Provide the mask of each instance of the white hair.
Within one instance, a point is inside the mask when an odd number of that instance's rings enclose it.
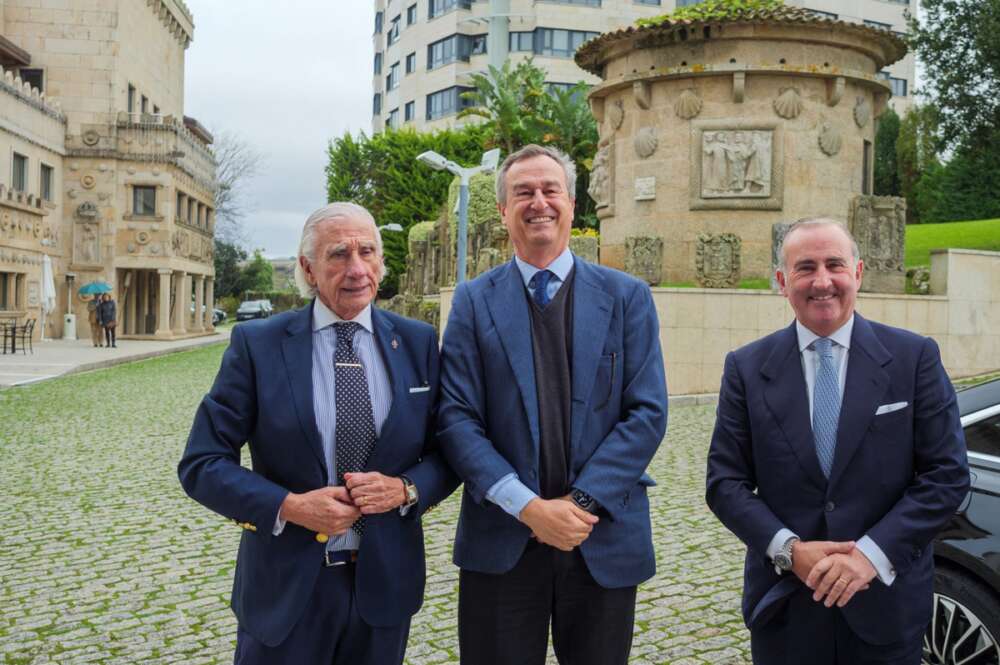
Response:
[[[535,144],[528,144],[510,155],[504,160],[497,173],[495,185],[495,190],[497,201],[500,205],[506,205],[506,176],[510,168],[517,162],[537,156],[546,156],[557,162],[563,168],[566,184],[567,194],[571,200],[576,198],[576,167],[574,162],[567,154],[556,148],[548,146],[542,146]]]
[[[364,221],[370,224],[378,256],[380,260],[379,281],[385,276],[386,270],[383,259],[383,246],[381,236],[374,218],[369,211],[362,206],[351,202],[333,202],[312,213],[307,219],[302,230],[294,276],[297,287],[303,298],[314,298],[318,290],[307,281],[304,269],[301,264],[301,258],[305,258],[310,264],[316,260],[316,232],[320,224],[327,222],[336,223],[340,220],[355,220]]]
[[[816,217],[799,219],[790,226],[783,237],[778,251],[779,263],[779,268],[783,273],[787,271],[785,246],[789,238],[793,233],[801,228],[809,227],[836,226],[841,230],[849,241],[851,246],[852,255],[855,265],[860,261],[860,253],[858,245],[855,239],[844,223],[835,219],[826,217]]]

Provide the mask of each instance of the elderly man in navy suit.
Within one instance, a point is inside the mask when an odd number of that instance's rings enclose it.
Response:
[[[243,527],[231,603],[239,623],[235,659],[237,665],[287,664],[384,665],[402,662],[411,617],[422,604],[425,571],[421,514],[453,491],[458,482],[434,447],[433,416],[439,377],[437,337],[433,327],[380,310],[371,305],[384,270],[381,239],[373,218],[363,207],[335,202],[313,213],[304,225],[295,277],[304,296],[315,296],[305,309],[235,326],[214,385],[198,409],[179,471],[182,486],[194,499]],[[249,443],[252,470],[239,465],[243,443]]]
[[[515,249],[514,260],[456,288],[442,350],[442,389],[438,436],[447,459],[466,484],[454,548],[454,562],[460,567],[459,630],[461,661],[473,665],[541,665],[545,661],[550,621],[555,652],[561,663],[611,665],[627,663],[632,639],[636,586],[656,571],[646,490],[654,481],[644,472],[665,434],[667,397],[656,312],[648,286],[628,275],[581,260],[568,250],[576,180],[573,162],[556,149],[530,145],[507,157],[496,176],[498,207]]]
[[[727,355],[708,461],[707,501],[719,519],[747,545],[742,613],[750,630],[754,663],[761,665],[799,664],[822,665],[917,665],[921,660],[922,635],[931,617],[933,565],[931,540],[964,498],[970,481],[956,398],[933,340],[865,319],[854,310],[863,270],[856,243],[844,227],[829,218],[795,222],[783,240],[778,281],[796,316],[794,324]]]

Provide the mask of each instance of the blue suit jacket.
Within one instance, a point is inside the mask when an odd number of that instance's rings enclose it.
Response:
[[[569,484],[593,496],[608,511],[579,549],[597,583],[610,588],[634,585],[654,575],[655,567],[646,488],[655,483],[644,472],[664,436],[667,416],[667,397],[656,312],[648,286],[631,276],[575,258],[574,276]],[[521,275],[513,261],[457,287],[442,347],[442,390],[437,433],[446,458],[466,484],[455,543],[454,560],[463,569],[496,574],[510,570],[520,558],[531,531],[484,497],[488,489],[505,475],[514,471],[522,482],[537,493],[539,489],[539,422],[529,308]]]
[[[290,522],[278,537],[271,535],[279,507],[288,492],[304,492],[326,486],[329,478],[313,408],[311,307],[236,326],[213,387],[199,407],[178,472],[187,494],[212,510],[245,525],[238,556],[231,604],[242,627],[267,646],[280,643],[299,619],[321,569],[324,546],[316,541],[314,533]],[[392,405],[366,469],[392,476],[407,475],[419,489],[420,503],[403,518],[396,510],[369,517],[358,555],[356,582],[358,609],[364,621],[373,626],[397,625],[415,613],[422,603],[424,580],[424,545],[419,513],[449,495],[458,482],[433,446],[433,418],[439,375],[437,336],[432,326],[373,308],[372,319],[376,342],[390,376]],[[248,441],[253,471],[240,466],[240,450]],[[410,393],[410,387],[430,386],[427,392]]]
[[[855,316],[834,461],[829,481],[823,476],[816,453],[809,415],[808,397],[794,325],[732,352],[726,358],[715,427],[708,459],[707,502],[719,519],[747,545],[743,602],[744,619],[752,630],[781,608],[781,598],[807,589],[793,574],[777,575],[765,551],[776,531],[786,526],[805,540],[858,540],[867,533],[884,552],[898,575],[889,588],[876,578],[868,591],[859,592],[841,611],[856,635],[874,645],[909,639],[926,625],[931,615],[933,566],[931,540],[961,503],[969,484],[965,445],[954,391],[942,367],[937,345],[930,339]],[[876,416],[878,406],[906,401],[907,407]]]

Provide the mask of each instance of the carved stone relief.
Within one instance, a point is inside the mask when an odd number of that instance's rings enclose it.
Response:
[[[781,245],[787,232],[791,226],[791,223],[774,223],[772,227],[771,264],[770,285],[772,289],[777,290],[780,288],[775,275],[780,263],[780,253]]]
[[[771,174],[772,132],[765,130],[722,130],[702,132],[702,143],[701,198],[739,197],[758,197],[765,198],[771,196]]]
[[[637,236],[639,237],[625,237],[625,272],[633,275],[651,285],[656,285],[661,282],[663,249],[663,239],[658,237]]]
[[[821,127],[818,137],[819,145],[823,153],[829,156],[834,156],[840,151],[842,144],[842,139],[838,130],[828,123],[824,122]]]
[[[654,127],[643,127],[638,130],[635,137],[634,142],[635,151],[639,157],[644,159],[650,157],[657,150],[658,141]]]
[[[858,96],[856,100],[856,104],[853,111],[853,114],[855,122],[859,128],[863,128],[867,125],[871,118],[872,112],[871,106],[865,97]]]
[[[100,228],[98,222],[79,222],[73,226],[76,236],[74,246],[74,263],[84,265],[99,265],[101,261],[101,250],[99,238]]]
[[[77,208],[75,213],[78,220],[97,220],[99,213],[97,206],[94,203],[87,201],[80,204]]]
[[[92,174],[88,173],[81,176],[80,183],[83,188],[88,190],[93,188],[96,184],[96,177]]]
[[[604,142],[599,148],[592,164],[588,193],[595,202],[597,209],[607,207],[612,203],[613,193],[613,182],[611,178],[611,155],[613,147],[610,142]]]
[[[722,234],[699,234],[696,249],[696,279],[703,287],[712,288],[730,288],[738,285],[740,274],[741,252],[741,239],[737,235],[730,233]]]
[[[636,178],[634,184],[634,200],[639,201],[644,201],[655,200],[656,196],[656,179],[654,176],[646,177]]]
[[[569,248],[575,255],[580,257],[587,261],[594,263],[599,263],[599,238],[591,236],[571,236],[569,242]]]
[[[905,285],[905,219],[906,213],[905,198],[858,195],[851,200],[848,226],[857,241],[865,267],[865,278],[862,284],[862,291],[893,292],[903,292]]]
[[[785,119],[794,119],[801,113],[804,103],[796,88],[785,88],[773,102],[773,106],[777,115]]]
[[[703,103],[700,97],[691,89],[687,89],[682,92],[674,106],[675,112],[678,117],[688,120],[697,116],[702,109]]]
[[[611,124],[612,129],[616,130],[620,128],[623,122],[625,114],[623,100],[617,98],[610,106],[607,111],[609,120]]]

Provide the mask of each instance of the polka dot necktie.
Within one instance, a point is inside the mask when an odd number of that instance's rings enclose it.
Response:
[[[812,344],[817,356],[817,361],[813,399],[813,417],[812,422],[815,445],[821,468],[825,476],[829,479],[833,464],[841,400],[838,373],[839,368],[832,352],[832,341],[828,338],[819,338]]]
[[[344,473],[363,471],[375,444],[376,436],[370,393],[364,368],[353,347],[354,335],[362,326],[353,322],[335,323],[337,341],[334,359],[335,366],[336,448],[336,471],[338,484],[344,485]],[[365,520],[362,516],[351,527],[359,536],[363,534]]]
[[[529,285],[532,290],[534,301],[541,307],[545,307],[550,301],[548,293],[548,285],[552,277],[554,276],[552,272],[548,270],[539,270],[529,281]]]

